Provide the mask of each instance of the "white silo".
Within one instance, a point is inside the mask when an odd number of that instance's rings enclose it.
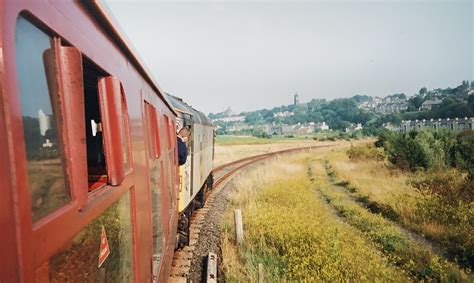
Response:
[[[51,124],[50,117],[44,113],[42,109],[39,109],[38,112],[39,125],[40,129],[40,134],[43,136],[45,136],[46,131],[51,128]]]

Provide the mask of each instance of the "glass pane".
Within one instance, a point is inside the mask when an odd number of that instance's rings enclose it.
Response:
[[[150,185],[152,202],[152,206],[153,252],[153,274],[156,278],[158,274],[160,264],[163,250],[163,233],[162,204],[161,181],[162,183],[160,168],[160,163],[156,157],[155,153],[156,149],[156,112],[155,108],[149,103],[145,102],[145,111],[147,128],[145,131],[147,138],[147,146],[150,153]]]
[[[125,99],[123,93],[122,96],[122,102],[121,106],[122,110],[122,118],[123,130],[121,134],[122,136],[122,151],[124,163],[124,167],[127,172],[131,167],[131,163],[130,165],[128,146],[129,139],[128,130],[128,116],[126,104]]]
[[[170,128],[170,122],[169,118],[165,115],[164,117],[165,123],[166,137],[168,150],[171,149],[171,145]]]
[[[147,129],[145,132],[147,137],[148,144],[148,150],[150,158],[154,159],[156,155],[156,151],[155,132],[156,131],[155,126],[154,119],[155,115],[154,114],[154,110],[153,106],[146,102],[144,103],[145,107],[145,113],[146,117]]]
[[[49,272],[50,282],[132,282],[134,278],[133,273],[132,228],[130,202],[130,193],[127,191],[120,199],[109,207],[99,217],[94,220],[81,231],[75,237],[64,250],[53,256],[50,261]],[[101,248],[102,231],[102,227],[104,227],[110,253],[99,269],[99,256]]]
[[[161,203],[162,199],[161,194],[161,174],[159,170],[159,166],[160,164],[156,158],[152,162],[150,170],[150,180],[152,203],[153,241],[153,272],[154,276],[157,276],[163,250],[163,233],[162,208]]]
[[[174,180],[173,182],[175,171],[173,164],[174,166],[174,151],[170,151],[169,154],[169,162],[168,181],[168,186],[169,198],[171,205],[169,211],[169,215],[170,219],[171,219],[174,212],[175,201],[173,197],[173,188]]]
[[[27,159],[28,175],[32,214],[33,221],[36,221],[70,201],[70,196],[65,184],[65,180],[58,142],[55,113],[53,113],[43,60],[43,55],[46,50],[51,48],[51,38],[22,17],[17,18],[15,39],[17,74],[20,92],[20,99],[23,122],[23,126]]]

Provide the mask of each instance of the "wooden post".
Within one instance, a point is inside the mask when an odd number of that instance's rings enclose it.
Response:
[[[237,244],[242,244],[244,239],[243,238],[243,226],[241,210],[239,209],[235,209],[234,212],[235,229],[236,233],[236,240]]]
[[[263,264],[259,263],[258,266],[259,271],[258,282],[260,283],[264,283],[264,269]]]

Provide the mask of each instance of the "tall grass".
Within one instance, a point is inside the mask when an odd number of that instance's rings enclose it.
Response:
[[[230,142],[218,142],[215,147],[215,158],[213,163],[215,167],[224,164],[247,157],[255,155],[299,147],[316,146],[330,145],[333,146],[342,146],[347,147],[351,144],[355,144],[355,145],[367,142],[367,140],[359,140],[347,141],[343,140],[333,141],[320,141],[309,139],[300,140],[296,139],[275,140],[271,139],[265,140],[265,142],[259,143],[253,143],[252,141],[257,138],[250,137],[244,138],[230,138],[226,137],[220,139],[230,139]]]
[[[455,199],[455,185],[463,180],[463,175],[447,169],[443,172],[421,172],[415,173],[403,172],[379,160],[349,160],[344,150],[329,153],[328,159],[338,181],[347,188],[347,192],[367,205],[386,209],[380,213],[390,212],[385,216],[397,221],[401,224],[437,243],[446,250],[447,254],[461,265],[469,268],[474,266],[474,203]],[[427,183],[432,185],[435,180],[437,188],[423,191],[412,186],[423,187]],[[442,195],[432,194],[437,190],[445,190]],[[446,193],[453,189],[453,194]],[[446,199],[452,196],[454,200]]]
[[[411,237],[409,233],[403,230],[396,224],[388,220],[380,214],[375,214],[370,212],[356,203],[354,199],[344,192],[344,188],[338,187],[330,183],[323,170],[317,170],[314,176],[316,186],[320,192],[324,195],[327,200],[342,216],[348,223],[361,231],[382,250],[387,257],[417,280],[453,281],[457,282],[462,281],[467,281],[466,275],[456,266],[450,263],[443,258],[433,253],[429,247]],[[321,167],[319,162],[312,165]]]
[[[227,212],[222,223],[222,248],[225,274],[228,282],[245,282],[257,280],[258,263],[264,264],[267,282],[286,281],[405,281],[409,279],[404,272],[391,265],[388,258],[384,257],[372,243],[367,241],[363,233],[341,221],[324,201],[315,192],[307,173],[306,162],[308,156],[286,157],[278,162],[268,163],[256,170],[246,173],[244,177],[238,178],[235,182],[236,191],[230,198],[231,208],[238,207],[242,209],[244,222],[245,244],[238,249],[234,244],[232,217],[232,208]],[[313,152],[312,155],[319,155],[323,152]]]

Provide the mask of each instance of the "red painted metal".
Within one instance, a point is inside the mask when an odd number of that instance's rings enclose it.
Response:
[[[148,93],[148,100],[162,116],[166,115],[173,122],[175,114],[157,86],[106,16],[99,4],[89,1],[83,2],[38,0],[8,1],[0,0],[0,150],[0,177],[3,195],[0,199],[0,222],[2,229],[0,236],[0,282],[43,282],[48,280],[49,259],[68,244],[82,229],[128,191],[132,196],[133,258],[135,282],[151,281],[152,266],[151,207],[149,194],[148,167],[142,115],[142,92]],[[23,127],[15,62],[15,31],[16,19],[21,12],[33,23],[51,35],[61,38],[74,48],[56,46],[56,75],[61,79],[55,84],[63,96],[52,102],[62,112],[63,126],[64,157],[66,161],[67,181],[73,198],[71,202],[36,222],[32,221]],[[88,194],[88,188],[84,165],[83,112],[83,104],[77,83],[79,74],[68,71],[81,65],[75,48],[106,72],[122,83],[130,121],[129,127],[132,169],[126,176],[121,168],[115,168],[111,175],[114,186],[103,186]],[[159,281],[165,281],[168,277],[173,253],[177,221],[177,185],[174,178],[167,178],[175,168],[174,147],[161,139],[161,149],[167,148],[173,154],[162,154],[158,160],[161,164],[163,193],[167,190],[162,207],[164,216],[165,246]],[[162,118],[157,120],[161,132],[169,126]],[[111,136],[106,144],[122,144],[115,141],[119,136]],[[172,180],[170,195],[164,181]],[[122,94],[122,90],[117,91],[114,85],[114,93]],[[107,153],[108,168],[111,160]]]
[[[0,267],[0,281],[6,281],[6,279],[15,282],[22,280],[22,268],[19,263],[21,254],[19,236],[19,226],[16,225],[18,217],[17,210],[17,195],[13,189],[16,182],[16,175],[12,166],[14,162],[14,154],[12,146],[14,142],[13,136],[11,131],[10,106],[9,108],[10,100],[4,95],[8,90],[6,82],[7,78],[6,74],[5,57],[4,51],[5,49],[4,39],[6,35],[3,28],[0,28],[0,130],[0,181],[2,188],[2,196],[0,199],[0,227],[2,227],[2,233],[0,233]],[[5,9],[3,0],[0,0],[0,24],[5,21],[4,13]]]
[[[85,125],[83,85],[82,66],[82,58],[80,52],[76,48],[60,46],[60,39],[55,39],[54,44],[54,49],[47,50],[44,55],[44,58],[48,83],[51,94],[52,105],[56,108],[57,126],[60,134],[61,145],[65,145],[63,149],[63,163],[66,167],[67,184],[71,190],[72,197],[78,203],[79,207],[83,207],[87,200],[87,190],[82,189],[87,186],[87,169],[86,150]]]
[[[125,131],[124,126],[124,118],[122,106],[121,90],[120,81],[114,77],[107,77],[99,79],[99,96],[102,119],[103,136],[106,160],[107,160],[107,168],[108,184],[115,186],[119,185],[123,180],[125,173],[122,144],[124,143],[122,133]]]

